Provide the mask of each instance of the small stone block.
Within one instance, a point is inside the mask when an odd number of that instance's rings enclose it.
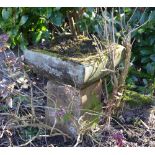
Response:
[[[96,100],[101,101],[101,97],[102,81],[100,80],[85,88],[81,90],[77,89],[74,87],[53,81],[54,80],[49,80],[47,84],[47,94],[49,98],[47,102],[47,106],[49,107],[46,111],[46,117],[47,123],[52,126],[55,122],[56,126],[54,127],[58,128],[63,131],[63,132],[68,134],[72,137],[76,138],[79,131],[79,128],[78,121],[80,117],[83,113],[81,109],[87,108],[88,107],[92,107],[88,104],[94,104],[91,102],[96,102]],[[95,98],[95,100],[92,99]]]

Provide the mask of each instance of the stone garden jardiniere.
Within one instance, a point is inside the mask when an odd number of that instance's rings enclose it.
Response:
[[[109,73],[105,70],[110,64],[110,60],[109,60],[106,48],[100,53],[95,50],[95,45],[92,40],[87,38],[81,39],[79,38],[76,44],[71,38],[66,41],[62,40],[48,48],[33,48],[25,49],[24,52],[25,60],[30,64],[34,66],[42,73],[47,76],[49,80],[47,83],[47,95],[52,99],[48,99],[47,104],[49,108],[46,111],[47,123],[51,125],[55,123],[57,127],[72,136],[76,137],[79,129],[78,121],[80,117],[83,113],[82,109],[86,109],[93,108],[102,107],[101,102],[102,82],[101,78]],[[120,45],[113,45],[114,49],[115,59],[115,67],[119,64],[124,47]],[[54,101],[50,100],[53,99]]]

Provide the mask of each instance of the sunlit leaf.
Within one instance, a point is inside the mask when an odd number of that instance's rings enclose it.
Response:
[[[9,19],[10,15],[10,10],[5,8],[2,10],[2,18],[5,20]]]
[[[28,16],[24,16],[26,15],[22,16],[19,24],[20,26],[24,25],[27,21],[28,20]]]

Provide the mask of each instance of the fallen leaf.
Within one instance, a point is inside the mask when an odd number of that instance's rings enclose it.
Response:
[[[9,98],[6,98],[6,103],[11,109],[13,106],[13,101],[11,97],[7,97]]]

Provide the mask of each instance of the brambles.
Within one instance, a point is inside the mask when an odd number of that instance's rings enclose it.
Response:
[[[0,146],[77,146],[137,146],[153,146],[155,137],[154,124],[154,108],[150,109],[152,101],[151,95],[154,95],[155,84],[154,76],[155,72],[154,37],[154,17],[155,13],[153,8],[108,8],[107,12],[103,12],[106,8],[20,8],[0,8],[0,30],[5,34],[0,35],[0,114]],[[107,82],[107,91],[112,93],[104,96],[105,106],[108,113],[109,120],[111,127],[107,130],[103,131],[103,127],[107,116],[104,112],[102,116],[101,113],[94,113],[95,119],[90,122],[83,122],[81,117],[81,136],[76,144],[72,141],[67,144],[65,143],[70,137],[58,130],[55,126],[51,127],[44,123],[45,119],[46,101],[48,97],[44,89],[46,81],[43,77],[41,80],[38,76],[34,75],[32,71],[27,74],[28,70],[30,71],[29,66],[24,67],[23,57],[16,57],[8,48],[9,46],[23,48],[27,46],[36,46],[41,45],[41,49],[48,48],[54,38],[59,39],[64,37],[69,41],[67,45],[61,39],[60,44],[68,50],[67,46],[71,44],[74,50],[75,44],[65,36],[72,35],[77,39],[80,34],[87,36],[91,34],[95,34],[96,38],[103,36],[104,41],[109,42],[109,56],[112,62],[108,69],[111,73],[110,80],[112,90],[108,91],[109,87]],[[122,40],[126,48],[124,60],[116,70],[113,66],[114,50],[112,49],[111,42],[122,43]],[[60,107],[56,112],[56,116],[61,120],[67,121],[72,119],[72,113],[65,111],[64,107]],[[125,102],[125,106],[121,108],[122,112],[118,113],[120,117],[114,118],[115,107],[122,101]],[[93,103],[89,106],[95,111],[102,108],[97,104],[97,99],[92,98]],[[125,81],[128,88],[146,95],[142,95],[135,92],[126,90]],[[69,50],[69,54],[74,56],[73,50]],[[102,31],[101,23],[106,25]],[[130,69],[128,78],[126,79],[129,67]],[[91,117],[92,111],[86,117]],[[88,42],[83,48],[92,43]],[[101,118],[99,124],[99,115]],[[131,46],[132,48],[132,57],[131,54]],[[102,15],[105,17],[104,21]],[[62,136],[59,138],[55,136]],[[23,68],[29,68],[26,70]]]

